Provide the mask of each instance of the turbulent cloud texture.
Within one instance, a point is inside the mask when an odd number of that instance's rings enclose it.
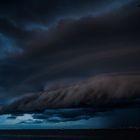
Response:
[[[64,78],[75,77],[75,78],[89,75],[93,75],[96,73],[100,73],[118,71],[128,71],[139,70],[140,68],[138,64],[140,51],[138,43],[139,29],[139,20],[137,20],[137,15],[134,14],[127,19],[122,19],[123,24],[119,23],[116,24],[116,21],[110,21],[110,18],[106,19],[99,19],[91,17],[81,18],[77,20],[60,20],[58,24],[52,28],[47,31],[34,31],[30,34],[28,39],[22,40],[19,42],[23,45],[15,47],[22,50],[22,53],[14,55],[12,58],[4,60],[0,63],[1,71],[0,75],[1,77],[1,86],[5,89],[9,91],[14,94],[23,92],[34,91],[40,90],[46,82]],[[25,33],[24,35],[26,38],[27,36]],[[104,22],[104,24],[101,23]],[[129,23],[129,25],[126,24]]]
[[[7,101],[11,98],[21,95],[28,92],[36,92],[41,91],[48,82],[52,83],[55,81],[60,81],[64,79],[83,79],[97,74],[115,72],[140,71],[140,66],[139,64],[140,56],[139,38],[140,34],[140,19],[139,21],[140,10],[138,6],[138,0],[105,0],[107,1],[89,0],[84,1],[80,0],[63,0],[59,1],[53,0],[25,0],[20,2],[16,0],[12,1],[7,0],[0,2],[0,102]]]
[[[114,107],[123,107],[123,106],[132,104],[139,101],[140,93],[140,76],[138,75],[125,74],[127,75],[112,74],[114,75],[102,75],[91,78],[87,80],[81,81],[71,84],[66,85],[65,87],[63,86],[55,87],[55,86],[48,90],[39,93],[35,93],[31,95],[27,95],[17,99],[8,105],[1,107],[0,112],[1,114],[14,113],[34,112],[47,110],[45,109],[50,108],[61,108],[82,107],[103,107],[107,106]]]

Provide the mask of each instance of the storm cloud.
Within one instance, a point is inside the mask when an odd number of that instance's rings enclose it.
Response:
[[[17,99],[8,105],[1,107],[0,112],[1,114],[18,113],[45,111],[48,107],[48,109],[53,108],[62,108],[83,107],[97,107],[95,108],[102,107],[121,107],[130,105],[134,103],[139,103],[140,93],[140,76],[138,75],[134,75],[128,74],[124,75],[116,74],[110,75],[102,75],[91,78],[87,80],[81,81],[71,84],[66,85],[65,88],[63,85],[58,87],[52,87],[48,90],[38,93],[24,96]]]
[[[42,93],[44,89],[48,89],[47,85],[62,81],[66,81],[65,83],[76,82],[79,80],[83,80],[98,75],[96,74],[119,72],[135,72],[140,70],[139,59],[140,61],[140,43],[139,39],[140,33],[140,23],[139,16],[140,10],[138,6],[139,2],[136,0],[125,1],[127,0],[116,1],[108,0],[106,2],[102,0],[100,2],[96,0],[81,1],[59,1],[41,0],[43,1],[34,0],[24,1],[20,2],[16,0],[12,1],[7,0],[0,3],[0,9],[0,103],[5,105],[14,98],[28,94],[29,98],[37,98],[41,96],[38,92]],[[63,83],[65,88],[64,82]]]

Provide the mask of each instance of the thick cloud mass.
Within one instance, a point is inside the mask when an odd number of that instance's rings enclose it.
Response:
[[[39,111],[43,111],[47,109],[48,108],[61,108],[82,107],[100,107],[107,106],[116,107],[121,107],[132,104],[140,98],[140,76],[138,75],[130,75],[132,74],[120,75],[116,74],[114,75],[103,75],[97,76],[87,80],[81,81],[71,84],[64,86],[55,87],[55,86],[48,90],[43,92],[24,96],[19,99],[17,99],[8,105],[1,107],[0,112],[1,114],[14,113],[34,112]]]
[[[116,79],[116,83],[106,76],[104,81],[100,76],[101,82],[106,81],[113,81],[114,87],[111,82],[107,84],[113,86],[113,91],[106,85],[103,87],[95,83],[99,83],[98,78],[94,78],[85,82],[77,82],[103,73],[131,72],[135,73],[140,71],[140,42],[139,38],[140,34],[140,15],[139,0],[74,0],[20,0],[22,1],[15,0],[14,1],[6,0],[4,1],[0,1],[0,104],[5,106],[15,98],[18,98],[22,96],[22,98],[11,104],[11,110],[8,106],[1,109],[1,112],[24,111],[31,111],[42,110],[48,107],[52,108],[59,107],[71,107],[98,105],[101,101],[104,105],[102,98],[105,98],[105,102],[113,100],[109,98],[112,94],[116,100],[119,95],[126,96],[126,89],[121,80]],[[117,85],[120,81],[119,88],[125,88],[124,94],[121,89],[114,92]],[[137,80],[137,76],[133,76],[136,78],[132,78]],[[60,83],[56,85],[53,86],[54,83]],[[134,86],[133,81],[130,85]],[[134,94],[128,94],[127,97]],[[79,98],[76,103],[75,99]],[[135,91],[134,87],[131,88]]]

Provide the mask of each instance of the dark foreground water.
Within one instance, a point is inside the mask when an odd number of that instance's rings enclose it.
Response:
[[[140,130],[138,129],[130,128],[132,129],[88,129],[76,130],[72,129],[62,130],[49,130],[45,129],[41,130],[40,129],[32,130],[6,130],[0,131],[0,140],[37,140],[107,140],[126,140],[139,140],[140,138]]]

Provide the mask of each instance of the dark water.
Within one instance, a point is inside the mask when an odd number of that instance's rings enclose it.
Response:
[[[32,130],[21,130],[23,131],[16,130],[12,131],[14,130],[7,131],[10,132],[8,133],[13,135],[9,136],[11,135],[0,136],[0,140],[36,140],[107,140],[126,140],[124,139],[131,140],[139,140],[140,138],[140,129],[134,129],[130,128],[132,129],[97,129],[75,130],[57,130],[53,131],[48,130],[36,130],[38,131]],[[1,131],[0,130],[0,135],[3,135]],[[14,131],[14,136],[13,134]],[[43,133],[41,132],[43,131]]]
[[[8,137],[4,136],[6,137],[0,137],[0,140],[87,140],[87,137],[37,137],[33,136],[27,137],[29,136],[25,137],[26,136],[22,137],[23,136],[18,137],[14,137],[6,136]],[[92,137],[88,137],[88,140],[91,139],[91,140],[94,138]]]

